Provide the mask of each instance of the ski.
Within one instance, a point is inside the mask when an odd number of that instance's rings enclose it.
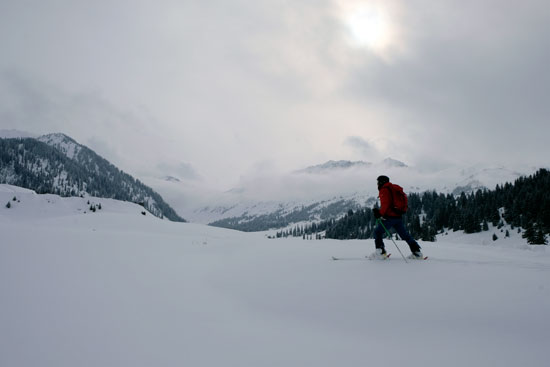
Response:
[[[410,258],[410,257],[407,259],[412,260],[428,260],[428,256],[425,256],[421,258]]]
[[[372,260],[381,260],[381,261],[385,260],[389,260],[391,253],[388,253],[387,257],[384,259],[371,259],[368,255],[363,258],[364,257],[338,257],[332,256],[332,260],[337,261],[353,261]],[[408,258],[410,260],[428,260],[428,256],[424,256],[423,258],[418,258],[414,259]]]
[[[337,261],[355,261],[374,260],[378,260],[376,259],[370,259],[368,255],[364,257],[338,257],[332,256],[332,260]],[[391,254],[388,254],[386,258],[382,260],[389,260]]]
[[[380,259],[378,258],[371,258],[370,255],[364,256],[369,260],[382,260],[380,261],[388,260],[390,259],[391,253],[387,253],[385,258]]]
[[[337,261],[359,261],[366,260],[365,258],[359,257],[338,257],[332,256],[332,260]]]

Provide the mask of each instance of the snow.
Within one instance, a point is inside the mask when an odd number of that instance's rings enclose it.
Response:
[[[70,159],[75,159],[82,149],[82,146],[81,146],[65,135],[60,133],[51,134],[45,135],[39,137],[38,140],[43,142],[58,149]]]
[[[54,195],[40,195],[8,185],[0,185],[0,366],[348,366],[548,366],[547,346],[550,341],[550,254],[546,246],[528,247],[519,236],[483,245],[481,236],[468,237],[454,232],[434,243],[421,243],[430,260],[405,263],[389,240],[386,248],[393,253],[391,261],[379,262],[360,259],[374,250],[372,241],[351,241],[286,239],[268,240],[264,233],[244,233],[196,224],[176,223],[141,214],[143,208],[134,204],[98,198],[61,198]],[[84,213],[88,200],[102,204],[102,210]],[[358,259],[354,261],[331,261],[333,255]],[[397,241],[403,253],[409,253],[405,243]]]

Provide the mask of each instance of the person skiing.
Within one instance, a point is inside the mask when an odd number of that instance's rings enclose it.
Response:
[[[389,177],[382,175],[377,178],[377,183],[379,192],[380,204],[380,208],[373,208],[374,218],[382,220],[374,230],[375,244],[375,251],[370,258],[379,259],[386,259],[388,256],[386,252],[383,240],[383,236],[386,230],[390,230],[393,227],[401,238],[406,241],[410,248],[411,252],[409,259],[422,259],[424,258],[419,245],[411,236],[405,228],[403,223],[402,216],[407,209],[407,199],[400,186],[391,183]],[[401,195],[402,199],[400,201],[397,195]]]

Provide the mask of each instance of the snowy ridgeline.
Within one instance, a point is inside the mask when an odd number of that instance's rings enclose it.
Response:
[[[494,242],[456,233],[442,237],[435,243],[421,243],[430,260],[405,263],[390,241],[386,243],[393,259],[382,262],[365,260],[364,256],[373,251],[373,241],[306,241],[299,239],[268,240],[265,233],[245,233],[200,225],[164,221],[150,215],[141,216],[142,206],[98,198],[103,208],[92,214],[87,209],[94,198],[62,198],[51,195],[38,195],[26,190],[0,184],[0,326],[0,366],[282,366],[349,367],[362,366],[548,366],[550,335],[550,253],[547,246],[526,246],[520,237]],[[331,261],[331,256],[347,257],[350,261]],[[403,252],[408,253],[406,243],[396,241]]]

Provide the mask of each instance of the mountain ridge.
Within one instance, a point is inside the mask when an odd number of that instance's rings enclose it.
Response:
[[[470,193],[480,189],[493,189],[498,184],[512,182],[519,177],[532,172],[509,169],[502,166],[478,165],[467,167],[450,167],[437,171],[426,172],[391,158],[374,164],[362,161],[331,161],[292,172],[285,176],[244,182],[236,189],[209,195],[211,200],[198,205],[187,205],[183,212],[186,218],[195,222],[248,231],[284,228],[297,223],[309,223],[331,218],[338,219],[347,213],[349,209],[355,210],[373,206],[377,199],[376,177],[381,174],[387,174],[392,182],[402,185],[407,193],[431,191],[458,196],[463,192]],[[169,183],[160,189],[164,194],[163,190],[177,203],[185,193],[178,191],[184,187],[175,183]],[[261,195],[253,193],[259,189],[266,193]],[[271,198],[270,193],[276,194]]]
[[[158,193],[138,180],[122,171],[90,149],[64,134],[56,133],[41,136],[37,138],[6,138],[0,139],[0,183],[5,183],[32,189],[39,193],[49,193],[64,196],[82,196],[87,195],[128,201],[140,204],[156,216],[176,221],[185,221],[164,200]]]

